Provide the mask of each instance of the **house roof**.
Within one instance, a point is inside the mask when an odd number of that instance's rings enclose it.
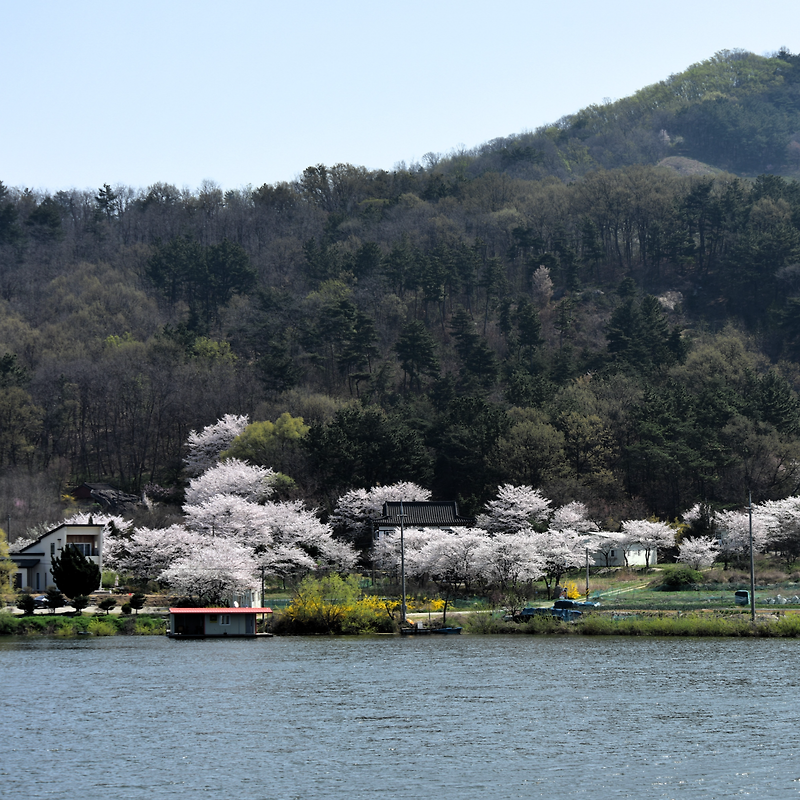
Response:
[[[68,528],[85,529],[90,528],[95,529],[99,527],[102,531],[103,525],[92,523],[76,523],[62,522],[42,535],[33,542],[15,553],[16,555],[23,554],[28,555],[31,549],[42,542],[42,540],[63,528]],[[45,555],[42,553],[36,553],[39,555]]]
[[[271,608],[265,607],[237,607],[231,608],[209,607],[200,608],[190,607],[179,607],[175,608],[171,607],[168,612],[171,614],[234,614],[273,613]]]
[[[475,519],[458,515],[457,503],[453,501],[404,501],[402,502],[388,502],[384,504],[383,515],[376,520],[376,524],[380,527],[386,527],[390,526],[399,527],[401,522],[401,505],[404,527],[439,527],[443,528],[458,527],[470,527],[475,525]]]
[[[27,546],[10,555],[19,555],[24,552],[27,555],[44,555],[44,553],[29,553],[30,549],[41,543],[43,538],[64,528],[98,528],[103,529],[103,526],[95,523],[83,522],[60,522],[55,528],[51,528],[47,533],[43,533],[35,542],[32,542]]]
[[[11,559],[18,567],[23,568],[27,568],[32,567],[40,563],[40,558],[24,557],[19,557],[18,554],[10,554]]]

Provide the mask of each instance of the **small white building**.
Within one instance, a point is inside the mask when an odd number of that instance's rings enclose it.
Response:
[[[102,573],[103,531],[105,526],[92,524],[72,524],[64,522],[20,551],[9,554],[16,567],[16,572],[12,577],[14,589],[28,589],[34,592],[45,592],[48,586],[54,585],[52,573],[52,563],[54,558],[59,557],[66,546],[74,546],[87,558],[97,564]]]
[[[618,543],[612,547],[592,552],[590,549],[590,557],[594,566],[602,567],[645,566],[647,562],[647,552],[645,547],[635,542],[623,545]],[[650,553],[649,562],[651,566],[657,562],[657,553],[654,548]]]

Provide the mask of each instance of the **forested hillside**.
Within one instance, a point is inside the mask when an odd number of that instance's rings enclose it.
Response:
[[[672,517],[701,500],[723,507],[796,493],[800,479],[800,185],[792,178],[800,162],[800,58],[784,51],[771,58],[726,52],[629,98],[580,112],[546,128],[386,172],[346,164],[309,166],[295,182],[225,192],[210,182],[194,192],[163,184],[46,194],[0,185],[0,509],[14,539],[28,526],[61,514],[60,493],[83,480],[166,498],[184,483],[183,461],[188,434],[232,413],[281,424],[263,427],[259,461],[287,473],[297,485],[285,490],[325,509],[345,490],[409,480],[430,488],[436,499],[459,499],[465,514],[475,513],[502,483],[531,484],[559,504],[579,499],[604,523],[649,513]]]

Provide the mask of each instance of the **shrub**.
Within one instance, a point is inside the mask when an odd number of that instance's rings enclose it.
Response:
[[[702,582],[703,578],[702,573],[687,566],[679,565],[665,565],[663,571],[661,580],[656,588],[666,591],[679,591],[684,590]]]
[[[31,615],[34,613],[35,605],[34,597],[29,593],[20,594],[17,599],[16,605],[18,609],[22,610],[25,615]]]
[[[141,592],[135,592],[131,597],[129,604],[134,611],[138,613],[144,606],[146,601],[146,595]]]
[[[121,607],[121,613],[124,615],[130,615],[133,608],[131,602],[125,602]]]
[[[11,635],[17,633],[18,621],[12,614],[5,612],[0,612],[0,635]]]
[[[575,581],[568,581],[566,584],[567,599],[578,599],[582,597],[582,596]]]
[[[77,595],[71,599],[71,604],[75,610],[76,613],[79,614],[88,606],[89,602],[89,597],[85,595]]]
[[[362,597],[358,576],[354,575],[342,578],[336,574],[318,579],[310,576],[302,580],[287,610],[273,621],[273,630],[285,630],[292,633],[310,633],[349,634],[392,631],[393,621],[383,601],[376,597]]]
[[[98,606],[101,610],[105,611],[107,616],[111,610],[118,604],[116,600],[112,598],[106,598],[99,603]]]
[[[65,604],[65,598],[61,591],[54,586],[50,586],[47,590],[46,595],[46,602],[52,614],[57,609],[63,607]]]
[[[566,623],[559,619],[551,616],[534,616],[525,622],[519,625],[523,633],[534,634],[568,634],[573,632],[571,623]]]
[[[523,632],[523,627],[511,621],[505,621],[503,617],[492,614],[471,614],[465,616],[463,623],[464,630],[469,633],[476,634],[517,634]]]
[[[116,627],[112,621],[96,617],[89,622],[87,628],[88,632],[96,636],[110,636],[116,634]]]
[[[136,635],[162,635],[166,633],[166,621],[162,619],[143,617],[137,617],[133,632]]]

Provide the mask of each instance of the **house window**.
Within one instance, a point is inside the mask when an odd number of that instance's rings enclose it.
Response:
[[[51,541],[50,548],[50,552],[51,556],[54,556],[55,554],[55,543],[52,543]]]
[[[610,556],[611,558],[615,558],[616,557],[616,553],[615,550],[611,550],[610,552]]]
[[[222,625],[230,625],[230,617],[229,613],[224,615],[220,615],[219,620],[219,624]]]
[[[89,543],[71,543],[72,548],[73,547],[85,557],[92,556],[92,545]]]

